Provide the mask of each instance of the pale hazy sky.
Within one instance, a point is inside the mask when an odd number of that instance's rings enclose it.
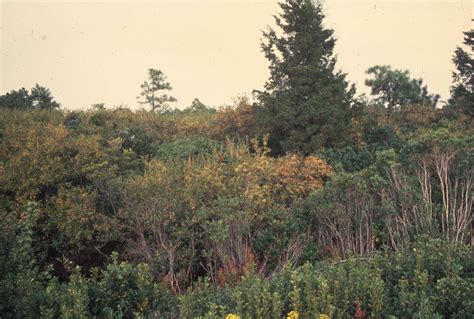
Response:
[[[268,76],[267,62],[260,51],[261,30],[273,23],[272,15],[278,12],[277,1],[199,1],[158,1],[137,2],[128,1],[39,1],[27,2],[19,1],[1,2],[0,28],[1,71],[0,94],[22,87],[31,88],[36,83],[50,88],[54,96],[66,108],[88,107],[94,103],[104,102],[108,107],[124,104],[133,108],[137,106],[136,99],[148,68],[159,68],[166,74],[174,89],[171,94],[178,98],[177,107],[187,107],[195,96],[208,105],[217,106],[232,102],[232,98],[262,87]],[[409,69],[414,77],[422,77],[431,92],[440,93],[445,100],[448,96],[453,67],[451,59],[456,46],[462,44],[463,32],[472,28],[473,4],[472,0],[456,1],[347,1],[325,0],[326,24],[334,29],[337,39],[338,67],[348,74],[348,79],[358,85],[358,92],[368,91],[364,86],[365,70],[372,65],[389,64],[396,68]]]

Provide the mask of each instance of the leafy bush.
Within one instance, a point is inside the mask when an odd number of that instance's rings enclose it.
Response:
[[[180,298],[185,301],[186,317],[196,317],[205,316],[213,309],[218,309],[219,313],[236,314],[244,318],[283,318],[292,312],[303,318],[404,318],[408,317],[425,318],[468,318],[473,309],[473,302],[469,296],[472,292],[474,282],[472,257],[468,249],[438,240],[425,242],[421,241],[391,256],[379,254],[374,259],[360,259],[350,258],[345,260],[320,262],[313,265],[307,264],[293,270],[287,269],[267,279],[263,279],[250,270],[235,287],[220,288],[218,292],[206,285]],[[194,306],[190,306],[190,301],[195,301]]]
[[[201,136],[186,137],[175,140],[171,142],[166,142],[161,144],[157,146],[154,152],[155,157],[161,160],[186,160],[190,158],[196,157],[200,155],[207,155],[211,154],[213,150],[220,147],[220,143],[211,139]]]
[[[149,266],[145,264],[132,265],[125,262],[118,262],[117,255],[114,255],[110,264],[101,272],[97,269],[93,270],[91,279],[80,274],[80,269],[75,269],[67,283],[61,283],[56,280],[51,280],[46,288],[46,296],[41,308],[41,316],[54,318],[59,317],[69,318],[110,317],[128,318],[133,317],[169,317],[176,312],[176,303],[175,298],[168,289],[161,284],[154,282]]]

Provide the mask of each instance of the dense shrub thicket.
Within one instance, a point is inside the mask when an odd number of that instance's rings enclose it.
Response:
[[[433,316],[467,318],[472,311],[472,256],[465,246],[471,241],[473,148],[473,136],[463,117],[455,121],[443,118],[442,110],[432,110],[433,122],[418,124],[407,133],[400,125],[406,125],[404,110],[393,113],[367,106],[360,118],[363,144],[337,149],[322,149],[309,156],[294,154],[271,158],[263,132],[260,139],[249,139],[234,126],[234,135],[225,134],[239,116],[249,117],[253,114],[239,101],[236,107],[217,111],[176,111],[160,114],[122,109],[72,112],[36,110],[1,110],[0,122],[1,142],[1,282],[2,312],[5,316],[78,317],[219,317],[234,313],[246,318],[281,317],[294,310],[303,318],[324,315],[334,318]]]
[[[266,279],[258,275],[253,264],[244,270],[239,280],[214,286],[208,279],[199,279],[181,294],[174,294],[164,283],[156,281],[150,265],[145,263],[133,264],[126,261],[119,262],[117,254],[112,254],[110,262],[102,269],[95,268],[86,277],[78,266],[72,269],[67,283],[52,277],[50,273],[40,271],[34,263],[31,241],[32,235],[31,228],[36,208],[35,204],[29,204],[24,220],[18,223],[14,247],[10,248],[8,258],[2,260],[2,279],[2,314],[22,317],[69,318],[109,317],[198,318],[235,318],[234,314],[238,314],[243,318],[345,318],[381,318],[444,318],[469,318],[474,310],[474,303],[471,297],[474,286],[474,266],[471,253],[467,248],[440,240],[420,240],[403,248],[392,254],[377,253],[371,259],[351,257],[343,260],[323,261],[294,268],[288,267]],[[2,246],[2,253],[9,249]]]

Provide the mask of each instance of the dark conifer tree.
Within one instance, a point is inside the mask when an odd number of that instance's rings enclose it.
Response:
[[[350,110],[354,92],[354,87],[349,88],[344,74],[335,69],[336,59],[333,52],[336,41],[332,30],[323,25],[324,13],[320,2],[315,3],[309,0],[288,0],[280,4],[283,13],[275,17],[277,26],[283,31],[281,36],[271,27],[263,35],[262,50],[269,61],[271,74],[265,85],[265,92],[256,92],[259,102],[259,121],[270,135],[270,146],[275,154],[293,151],[299,151],[308,154],[321,147],[335,147],[348,144],[351,140],[351,114]]]
[[[458,108],[471,117],[474,116],[474,60],[472,56],[472,52],[466,52],[463,48],[458,47],[455,52],[453,59],[453,63],[455,64],[456,70],[453,74],[453,85],[451,88],[451,97],[449,101],[449,106],[452,110]],[[474,28],[472,30],[465,32],[464,43],[471,51],[474,51]]]
[[[375,97],[374,102],[382,104],[387,107],[389,112],[407,105],[414,104],[418,104],[431,105],[434,109],[440,96],[437,94],[430,94],[426,85],[423,85],[423,79],[412,79],[408,70],[394,70],[388,65],[379,65],[369,68],[366,73],[373,76],[373,78],[365,80],[365,84],[371,88],[371,94]]]
[[[36,84],[31,90],[31,92],[24,88],[22,88],[17,91],[12,91],[4,95],[0,96],[0,108],[5,108],[28,109],[34,108],[43,109],[56,109],[60,107],[59,103],[55,101],[49,89]]]
[[[60,107],[60,104],[55,101],[49,89],[36,84],[31,90],[30,98],[34,107],[42,109],[55,109]]]

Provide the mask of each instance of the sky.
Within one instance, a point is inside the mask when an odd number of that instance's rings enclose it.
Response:
[[[268,63],[260,49],[261,32],[268,26],[274,26],[273,15],[280,11],[276,1],[203,0],[173,1],[29,1],[0,1],[0,94],[23,87],[30,88],[37,83],[50,89],[55,99],[68,109],[88,108],[95,103],[105,103],[106,107],[125,105],[133,109],[138,108],[137,97],[149,68],[161,69],[173,87],[171,94],[179,100],[174,105],[181,108],[189,106],[195,97],[208,105],[217,107],[226,104],[231,104],[234,98],[262,88],[269,75]],[[325,25],[334,29],[337,40],[335,51],[338,57],[338,67],[347,74],[347,79],[357,85],[358,93],[369,93],[364,81],[367,77],[364,71],[375,64],[388,64],[397,69],[408,69],[413,77],[423,79],[430,92],[441,94],[443,100],[448,98],[453,66],[451,61],[455,48],[462,43],[462,32],[472,28],[473,4],[472,0],[444,1],[357,1],[326,0],[324,5],[326,14]]]

